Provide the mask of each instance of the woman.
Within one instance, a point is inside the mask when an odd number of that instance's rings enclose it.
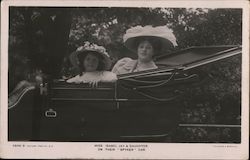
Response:
[[[106,70],[109,70],[111,63],[109,56],[104,47],[89,43],[90,42],[85,42],[84,46],[79,47],[76,52],[75,52],[78,58],[78,62],[80,70],[80,74],[76,76],[67,80],[68,83],[88,83],[93,86],[97,86],[98,82],[113,82],[117,80],[116,74]]]
[[[170,29],[165,26],[160,26],[156,27],[148,26],[143,27],[141,26],[137,26],[127,30],[126,33],[123,38],[125,46],[132,51],[132,52],[137,53],[138,59],[134,60],[130,58],[123,58],[116,63],[111,71],[117,74],[121,74],[135,72],[152,69],[156,69],[157,67],[153,59],[155,56],[163,53],[167,50],[173,47],[177,46],[176,39],[174,35]]]

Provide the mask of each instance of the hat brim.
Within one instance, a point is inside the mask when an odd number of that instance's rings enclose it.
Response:
[[[151,39],[155,40],[159,43],[160,43],[161,48],[160,46],[160,48],[154,48],[155,50],[155,55],[163,54],[165,52],[170,49],[174,48],[174,46],[171,41],[165,38],[161,38],[163,37],[148,35],[150,36],[141,36],[131,37],[127,39],[124,43],[125,46],[130,50],[135,53],[137,53],[137,49],[139,44],[138,41],[142,41],[144,40]]]
[[[102,61],[104,62],[104,66],[103,70],[109,70],[111,66],[111,62],[110,58],[106,55],[100,52],[93,50],[84,50],[80,51],[77,51],[75,52],[79,62],[80,62],[80,61],[86,54],[90,53],[94,53],[98,54],[103,58]]]

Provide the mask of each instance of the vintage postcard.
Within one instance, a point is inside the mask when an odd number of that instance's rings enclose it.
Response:
[[[102,0],[66,0],[37,1],[23,0],[6,0],[1,3],[1,63],[0,154],[0,158],[79,159],[248,159],[249,133],[249,2],[236,0],[197,1],[181,0],[177,1],[115,0],[106,1]]]

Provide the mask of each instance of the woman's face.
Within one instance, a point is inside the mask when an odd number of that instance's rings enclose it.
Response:
[[[151,61],[154,54],[153,47],[150,42],[145,40],[146,41],[141,41],[143,42],[139,43],[137,51],[138,57],[139,60],[144,61]]]
[[[83,64],[84,67],[86,72],[92,72],[97,70],[99,62],[99,60],[97,56],[91,53],[89,53],[85,58]]]

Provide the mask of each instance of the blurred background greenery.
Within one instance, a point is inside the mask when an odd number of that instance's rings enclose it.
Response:
[[[39,70],[53,78],[57,78],[61,76],[62,61],[67,56],[86,40],[92,42],[105,46],[111,56],[113,64],[119,59],[123,57],[136,57],[124,47],[122,38],[126,30],[132,26],[141,25],[151,25],[155,26],[162,25],[166,25],[173,30],[176,36],[178,45],[174,50],[178,50],[192,46],[219,45],[241,45],[242,41],[242,9],[236,9],[177,8],[86,8],[54,8],[32,7],[10,7],[9,16],[9,91],[11,91],[20,80],[32,80]],[[209,74],[209,79],[205,85],[199,86],[189,89],[182,101],[184,109],[181,115],[181,123],[233,124],[240,124],[241,118],[240,112],[241,106],[241,56],[235,56],[235,57],[216,63],[205,66],[199,69]],[[173,139],[182,142],[240,142],[240,128],[178,127]]]

